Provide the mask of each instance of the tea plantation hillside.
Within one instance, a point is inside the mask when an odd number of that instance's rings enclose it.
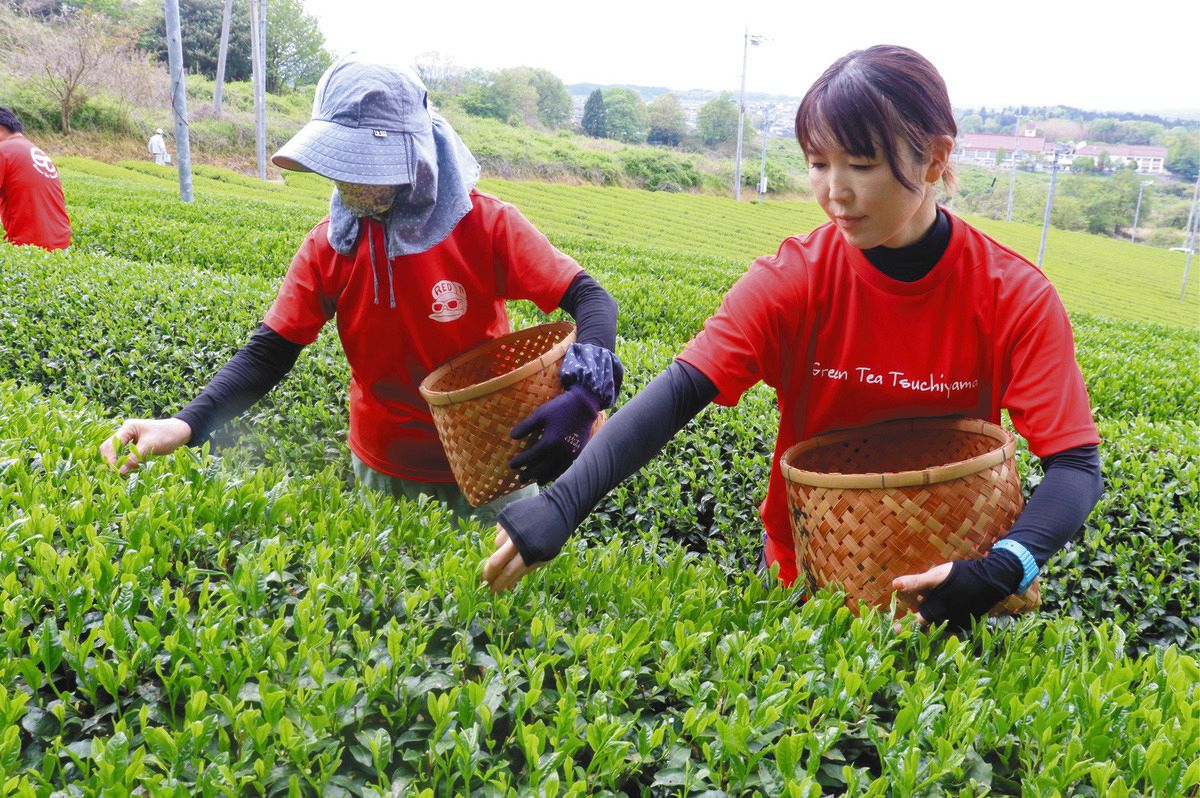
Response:
[[[96,449],[121,417],[168,414],[186,402],[257,326],[296,247],[328,205],[328,185],[311,175],[271,185],[212,168],[197,172],[195,203],[179,204],[170,170],[61,159],[76,241],[69,253],[0,247],[0,796],[104,795],[491,796],[529,795],[1186,796],[1200,785],[1200,296],[1177,301],[1181,264],[1157,250],[1052,232],[1046,271],[1063,290],[1102,437],[1106,494],[1077,541],[1046,566],[1041,614],[980,627],[972,638],[893,633],[887,618],[852,615],[835,593],[803,603],[752,575],[776,415],[773,395],[760,385],[734,409],[707,409],[646,469],[610,495],[563,554],[508,595],[491,596],[479,579],[493,531],[451,519],[438,504],[387,501],[350,488],[345,444],[347,367],[332,329],[306,350],[285,382],[204,450],[178,451],[123,479],[102,466]],[[629,375],[617,408],[670,361],[753,257],[821,221],[813,206],[486,180],[484,188],[515,202],[620,301],[619,350]],[[1039,229],[979,223],[1026,255]],[[1018,452],[1028,494],[1041,472],[1023,448]],[[530,304],[513,304],[517,327],[545,318]]]
[[[287,186],[267,183],[216,167],[196,167],[196,203],[172,214],[181,225],[172,236],[141,234],[156,226],[156,216],[163,205],[179,207],[176,172],[144,162],[124,162],[117,167],[79,158],[61,158],[77,240],[93,251],[110,251],[120,256],[204,266],[212,262],[239,262],[238,271],[283,275],[297,240],[327,211],[329,183],[313,175],[286,174]],[[730,259],[738,274],[756,256],[774,253],[783,237],[806,232],[825,220],[815,203],[796,202],[738,203],[711,196],[488,179],[479,187],[517,205],[530,219],[565,249],[574,238],[615,246]],[[1080,233],[1050,230],[1044,266],[1070,311],[1094,313],[1111,318],[1200,328],[1200,263],[1191,272],[1184,302],[1179,300],[1185,258],[1179,253]],[[1036,258],[1042,230],[1038,226],[968,217],[968,221],[1032,260]],[[204,210],[231,191],[248,200],[242,213],[257,214],[263,223],[248,225],[255,237],[229,252],[228,231],[209,229],[215,218],[240,224],[245,216]]]
[[[785,236],[807,232],[827,220],[816,204],[796,202],[734,203],[725,198],[592,187],[568,187],[543,183],[484,180],[481,187],[517,205],[547,234],[578,235],[643,247],[734,258],[743,265],[754,256],[774,253]],[[1052,229],[1048,234],[1044,266],[1070,311],[1096,313],[1121,319],[1200,327],[1200,264],[1194,264],[1184,302],[1178,300],[1183,278],[1184,256],[1178,253],[1085,234]],[[1042,230],[1037,226],[967,216],[967,221],[1031,260],[1036,260]]]

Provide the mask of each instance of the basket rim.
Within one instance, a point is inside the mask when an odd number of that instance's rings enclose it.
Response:
[[[430,406],[445,406],[470,401],[506,388],[522,380],[530,374],[541,370],[559,361],[575,339],[575,327],[574,323],[561,321],[541,324],[517,330],[481,343],[446,362],[425,377],[418,388],[422,396]],[[482,382],[449,391],[438,391],[430,387],[457,368],[489,353],[509,341],[527,337],[536,331],[562,331],[566,334],[553,346],[543,354],[506,373]]]
[[[788,448],[780,458],[780,469],[786,481],[808,486],[824,488],[881,489],[920,486],[946,482],[968,476],[1001,464],[1015,456],[1016,438],[1011,432],[996,424],[980,419],[935,417],[893,420],[856,428],[826,433],[797,443]],[[840,473],[811,471],[798,468],[789,464],[794,457],[803,452],[858,437],[867,431],[880,431],[892,429],[913,432],[934,429],[952,429],[981,434],[996,441],[999,446],[981,455],[924,469],[893,472]]]

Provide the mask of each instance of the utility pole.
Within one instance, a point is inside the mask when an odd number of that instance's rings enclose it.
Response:
[[[213,111],[215,116],[219,119],[222,113],[222,105],[223,85],[225,76],[230,28],[234,0],[225,0],[222,22],[218,61],[215,81]]]
[[[266,179],[266,160],[265,147],[266,129],[265,106],[265,81],[266,61],[265,46],[266,0],[250,0],[251,20],[252,79],[254,90],[254,97],[256,132],[256,154],[259,179]]]
[[[186,89],[184,81],[182,49],[178,0],[164,0],[164,10],[172,95],[172,106],[177,152],[177,162],[181,201],[190,203],[193,199],[192,175],[190,159],[190,144],[186,102]]]
[[[258,91],[261,102],[258,108],[256,128],[257,150],[260,178],[266,180],[266,142],[267,132],[266,109],[267,48],[267,15],[268,5],[267,0],[259,0],[259,47],[261,68],[259,78],[259,87]]]
[[[1019,142],[1014,148],[1012,156],[1012,165],[1010,175],[1010,183],[1007,202],[1006,221],[1012,221],[1012,216],[1015,185],[1015,176],[1017,168],[1017,161],[1022,152]],[[1018,142],[1020,141],[1020,119],[1018,115],[1015,132]]]
[[[1198,175],[1190,210],[1185,243],[1187,254],[1180,296],[1180,301],[1183,301],[1185,297],[1188,277],[1191,261],[1197,245],[1197,234],[1200,227],[1200,207],[1197,202],[1200,198],[1200,175]]]
[[[1140,214],[1140,210],[1144,189],[1153,183],[1153,181],[1141,181],[1135,208],[1135,214],[1131,231],[1130,241],[1136,244],[1136,233]]]
[[[741,86],[739,98],[739,108],[737,138],[735,161],[734,192],[734,200],[740,200],[741,180],[741,171],[744,129],[746,71],[748,55],[748,48],[752,45],[756,46],[763,41],[765,37],[749,34],[747,28],[744,32],[743,62],[741,77]]]
[[[1021,147],[1017,147],[1013,152],[1012,161],[1012,166],[1010,176],[1010,183],[1007,202],[1006,220],[1011,222],[1014,202],[1015,180],[1015,176],[1017,169],[1017,162],[1022,153]]]
[[[765,172],[767,145],[770,128],[770,113],[774,106],[769,104],[764,109],[762,129],[762,145],[760,169],[760,176],[758,186],[758,193],[757,198],[760,203],[764,200],[767,189],[767,180]]]
[[[1186,294],[1186,290],[1191,261],[1196,249],[1197,243],[1198,227],[1200,227],[1200,213],[1194,215],[1191,228],[1187,240],[1187,254],[1180,295],[1180,301],[1184,301]]]
[[[1042,266],[1047,237],[1047,233],[1049,225],[1057,172],[1059,155],[1064,150],[1063,145],[1055,143],[1049,189],[1044,214],[1043,227],[1037,260],[1039,270]]]

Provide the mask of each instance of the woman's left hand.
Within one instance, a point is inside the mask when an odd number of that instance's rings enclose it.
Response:
[[[950,574],[953,566],[953,562],[947,562],[933,567],[922,573],[906,575],[893,579],[893,589],[908,593],[915,594],[915,600],[918,605],[922,604],[930,592],[944,583]],[[928,620],[918,611],[915,615],[917,621],[921,627],[928,626]],[[902,631],[903,627],[901,623],[896,623],[894,629],[897,633]]]

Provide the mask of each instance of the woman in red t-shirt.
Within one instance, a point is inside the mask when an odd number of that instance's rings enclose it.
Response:
[[[919,620],[965,627],[1006,595],[1024,591],[1043,564],[1077,532],[1101,494],[1098,440],[1065,311],[1049,282],[1035,266],[937,206],[937,183],[953,184],[949,162],[957,131],[944,81],[929,61],[905,47],[877,46],[839,58],[808,91],[796,114],[796,137],[808,161],[813,192],[830,221],[805,236],[785,239],[775,257],[760,258],[727,293],[720,308],[672,364],[609,421],[575,463],[543,495],[515,502],[499,513],[497,551],[485,564],[484,577],[494,591],[510,588],[529,571],[553,557],[601,496],[656,454],[669,438],[711,401],[730,406],[760,380],[776,390],[781,414],[768,492],[760,510],[766,530],[761,566],[778,565],[780,578],[789,585],[797,576],[779,457],[790,445],[828,431],[899,418],[956,415],[999,420],[1003,408],[1046,468],[1040,487],[1008,534],[983,559],[948,563],[895,580],[894,588],[914,592],[922,602]]]

